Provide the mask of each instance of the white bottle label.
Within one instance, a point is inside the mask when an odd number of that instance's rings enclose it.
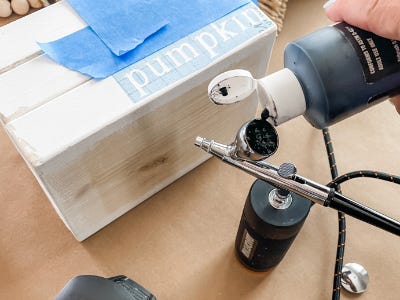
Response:
[[[251,260],[255,251],[257,245],[257,241],[251,236],[247,230],[248,229],[244,229],[244,230],[241,243],[240,248],[241,253],[248,259]]]

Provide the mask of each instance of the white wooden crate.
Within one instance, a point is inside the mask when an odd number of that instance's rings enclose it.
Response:
[[[60,2],[0,28],[0,43],[7,46],[0,49],[0,120],[65,224],[80,242],[207,159],[208,155],[192,146],[196,135],[211,136],[223,142],[230,142],[240,125],[254,116],[257,105],[255,97],[241,103],[222,107],[211,104],[207,98],[207,85],[213,77],[228,69],[241,68],[249,70],[256,76],[264,75],[276,33],[276,27],[254,4],[249,4],[177,42],[103,80],[94,80],[56,64],[40,51],[36,43],[54,40],[87,26],[66,2]]]

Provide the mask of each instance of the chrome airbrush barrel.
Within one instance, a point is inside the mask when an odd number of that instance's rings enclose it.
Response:
[[[257,178],[265,181],[279,188],[284,189],[304,197],[312,201],[321,205],[324,205],[332,192],[332,189],[305,178],[294,173],[283,173],[283,169],[288,163],[284,164],[280,167],[275,166],[266,162],[246,160],[236,155],[237,151],[233,145],[224,145],[217,142],[200,137],[197,137],[194,144],[209,153],[219,158],[224,162],[237,168]]]

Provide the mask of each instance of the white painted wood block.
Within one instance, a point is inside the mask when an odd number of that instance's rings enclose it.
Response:
[[[212,137],[223,142],[231,142],[238,128],[254,116],[257,105],[255,97],[230,106],[215,106],[207,98],[207,85],[212,78],[226,70],[240,68],[249,70],[258,78],[265,73],[276,33],[276,27],[254,4],[248,4],[217,21],[103,80],[95,80],[65,68],[53,62],[39,50],[36,41],[50,41],[80,29],[86,25],[66,2],[60,2],[0,28],[0,43],[7,46],[0,49],[0,120],[65,224],[80,242],[206,160],[210,156],[192,146],[197,135]]]

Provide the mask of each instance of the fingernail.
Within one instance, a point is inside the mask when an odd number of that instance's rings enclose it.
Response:
[[[326,2],[323,6],[324,9],[326,9],[332,5],[336,0],[330,0]]]

